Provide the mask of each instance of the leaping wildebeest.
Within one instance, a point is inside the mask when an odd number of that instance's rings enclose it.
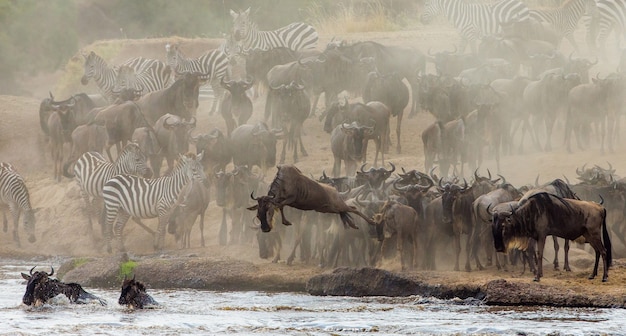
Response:
[[[257,210],[257,217],[261,223],[261,230],[269,233],[272,229],[273,219],[275,208],[280,211],[283,225],[292,225],[285,217],[283,209],[286,205],[301,210],[312,210],[323,213],[338,213],[345,227],[358,228],[349,213],[358,215],[371,225],[375,225],[374,221],[366,216],[354,207],[346,204],[336,189],[330,186],[319,183],[307,177],[296,167],[292,165],[278,165],[276,175],[271,184],[267,195],[256,198],[251,193],[251,198],[259,203],[247,209],[250,210]]]
[[[592,202],[569,199],[565,199],[547,192],[533,194],[509,212],[499,212],[493,216],[492,229],[496,251],[501,252],[515,247],[525,250],[531,238],[537,240],[537,260],[542,261],[546,237],[551,235],[570,240],[576,240],[581,237],[592,246],[596,252],[594,270],[588,279],[593,279],[597,274],[600,255],[604,265],[602,281],[606,282],[608,278],[608,269],[612,261],[611,244],[606,225],[606,209],[600,204]],[[539,281],[543,275],[542,262],[539,262],[534,281]]]

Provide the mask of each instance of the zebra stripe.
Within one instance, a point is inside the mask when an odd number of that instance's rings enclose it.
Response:
[[[88,55],[83,55],[85,59],[84,68],[84,74],[81,79],[81,84],[86,85],[93,78],[103,97],[112,103],[115,101],[115,97],[113,93],[117,79],[117,67],[110,67],[103,58],[91,51]],[[123,63],[122,66],[127,66],[134,70],[137,73],[141,73],[145,70],[153,67],[155,62],[163,63],[159,61],[140,57],[132,58]]]
[[[132,66],[126,65],[119,66],[115,85],[113,91],[118,92],[124,89],[131,89],[140,90],[144,94],[166,88],[172,83],[172,72],[170,67],[161,61],[146,59],[146,62],[141,66],[139,71],[136,71]]]
[[[425,5],[424,11],[421,17],[422,22],[426,24],[430,23],[435,16],[442,14],[459,30],[462,40],[459,50],[461,54],[464,50],[469,42],[474,53],[476,51],[475,42],[483,37],[495,34],[499,32],[501,23],[513,21],[524,21],[529,19],[529,9],[522,1],[516,0],[503,0],[490,4],[476,4],[463,2],[462,0],[429,0]]]
[[[7,231],[6,209],[8,208],[13,218],[14,227],[13,232],[13,240],[20,246],[19,236],[18,232],[19,220],[20,215],[24,213],[24,228],[29,237],[28,241],[32,243],[36,241],[34,230],[35,230],[35,221],[34,212],[31,206],[29,194],[23,178],[10,163],[0,163],[0,210],[4,210],[3,214],[4,224],[3,231]]]
[[[233,36],[234,40],[239,42],[240,46],[240,51],[247,52],[254,49],[259,49],[264,51],[280,47],[288,48],[294,51],[298,51],[308,49],[316,49],[318,38],[318,34],[315,28],[308,24],[300,22],[295,22],[272,31],[260,31],[256,23],[249,18],[250,8],[245,11],[238,13],[231,10],[231,15],[233,18]]]
[[[145,176],[150,170],[146,163],[147,157],[140,148],[138,144],[132,142],[126,145],[124,149],[114,163],[108,162],[100,153],[94,152],[88,152],[83,154],[76,162],[74,166],[74,177],[81,190],[81,193],[87,206],[87,214],[89,218],[89,229],[92,230],[92,220],[91,216],[96,214],[95,206],[96,200],[101,199],[105,182],[116,175],[123,174],[128,174]]]
[[[177,45],[166,45],[167,56],[166,54],[167,63],[177,74],[188,73],[202,73],[201,79],[204,81],[208,81],[215,78],[220,79],[227,73],[229,63],[227,55],[222,51],[218,49],[211,50],[196,58],[187,58],[182,52]]]
[[[575,49],[579,50],[574,40],[573,33],[577,27],[581,17],[586,13],[588,9],[596,4],[592,0],[570,0],[556,8],[546,8],[530,9],[529,14],[530,18],[540,22],[544,22],[549,23],[560,36],[568,39]]]
[[[121,251],[124,250],[122,238],[122,231],[130,216],[144,219],[158,217],[159,221],[154,247],[159,250],[162,246],[169,211],[175,204],[177,198],[183,187],[193,180],[205,183],[206,179],[201,161],[203,154],[197,156],[193,154],[187,154],[181,158],[174,170],[168,175],[153,180],[126,174],[116,175],[105,183],[103,190],[105,218],[105,232],[108,251],[112,252],[111,243],[113,233]]]
[[[619,41],[625,37],[626,37],[626,1],[622,0],[596,0],[596,11],[593,16],[589,27],[588,36],[591,40],[592,48],[595,48],[595,42],[598,41],[601,55],[606,55],[605,49],[605,42],[612,29],[615,30],[616,40],[619,48]]]

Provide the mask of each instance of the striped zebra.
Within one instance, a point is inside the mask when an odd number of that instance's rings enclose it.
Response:
[[[166,226],[168,222],[169,213],[183,188],[192,181],[199,181],[206,184],[206,177],[201,162],[203,153],[198,155],[192,154],[181,155],[178,164],[170,174],[154,179],[148,179],[131,175],[123,174],[115,176],[105,183],[103,191],[104,201],[105,231],[108,253],[112,252],[111,243],[113,234],[121,251],[125,250],[123,245],[122,234],[125,225],[130,217],[143,218],[159,218],[158,228],[156,233],[154,247],[158,250],[162,248]]]
[[[7,209],[12,214],[14,226],[13,231],[13,238],[19,248],[20,244],[18,231],[19,219],[22,214],[24,215],[24,227],[25,231],[28,235],[28,241],[33,244],[36,240],[35,235],[35,221],[34,210],[31,205],[30,201],[29,192],[26,186],[23,178],[10,163],[1,162],[0,165],[0,208],[3,212],[3,231],[8,232],[8,222],[6,214]]]
[[[425,5],[421,20],[424,24],[428,24],[432,21],[434,17],[442,14],[459,30],[461,37],[461,42],[458,53],[463,53],[469,42],[473,54],[477,51],[477,41],[483,37],[499,33],[501,24],[513,21],[524,21],[529,19],[529,9],[521,0],[502,0],[489,4],[481,4],[467,3],[461,0],[428,0]]]
[[[257,24],[250,19],[250,7],[246,10],[238,13],[232,10],[229,11],[233,19],[233,31],[232,36],[239,45],[239,51],[246,53],[251,50],[258,49],[265,51],[273,48],[284,47],[296,51],[316,48],[318,39],[318,34],[314,27],[308,24],[300,22],[296,22],[272,31],[262,31],[258,30]]]
[[[617,49],[619,49],[620,40],[626,39],[626,1],[622,0],[596,0],[596,6],[595,10],[592,14],[592,18],[588,28],[587,40],[588,46],[590,50],[596,50],[597,42],[600,55],[606,58],[606,40],[611,31],[614,30],[615,34]]]
[[[202,74],[201,79],[210,83],[214,96],[213,104],[209,114],[211,115],[216,111],[217,107],[224,95],[225,91],[220,84],[221,79],[227,74],[229,67],[229,58],[223,49],[217,49],[211,50],[196,58],[187,58],[177,45],[166,44],[166,63],[178,74],[189,72],[192,73],[197,72]]]
[[[594,0],[568,0],[559,7],[548,7],[532,9],[529,12],[530,18],[540,22],[544,22],[550,24],[558,35],[562,38],[566,38],[577,52],[579,52],[579,48],[574,38],[573,34],[577,27],[581,17],[595,6]]]
[[[82,54],[85,60],[84,65],[84,73],[81,79],[81,85],[87,85],[89,80],[93,78],[101,93],[104,98],[112,104],[115,100],[115,95],[113,92],[117,78],[118,68],[109,66],[103,58],[92,51],[88,54]],[[160,61],[141,57],[136,57],[128,60],[122,64],[131,68],[137,73],[141,73],[145,72],[149,74],[154,74],[155,78],[161,78],[154,80],[166,82],[169,86],[168,77],[172,69],[168,69],[163,65],[159,65]]]
[[[151,176],[152,172],[146,163],[147,157],[137,143],[130,142],[124,148],[122,152],[113,164],[106,160],[100,153],[94,152],[88,152],[83,154],[76,162],[74,166],[74,175],[64,171],[64,175],[69,178],[75,178],[87,207],[87,214],[89,221],[89,231],[92,232],[92,216],[96,216],[97,212],[97,203],[102,199],[102,195],[105,182],[114,176],[121,174],[127,174],[143,176]]]
[[[113,94],[118,94],[125,89],[130,89],[141,92],[141,95],[151,92],[164,89],[170,86],[173,81],[171,67],[160,61],[150,59],[151,63],[149,66],[144,66],[140,72],[137,71],[128,65],[122,65],[118,67],[117,75],[113,90]]]

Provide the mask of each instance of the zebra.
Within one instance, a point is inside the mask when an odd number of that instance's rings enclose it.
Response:
[[[436,15],[444,14],[451,23],[460,31],[461,37],[461,42],[458,53],[463,53],[469,42],[472,53],[477,52],[476,41],[486,36],[495,34],[499,32],[501,24],[513,21],[525,21],[529,19],[529,9],[521,0],[502,0],[489,4],[481,4],[467,3],[460,0],[428,0],[424,7],[424,11],[421,17],[422,23],[429,24]]]
[[[574,38],[573,34],[578,25],[581,17],[591,9],[595,5],[594,0],[569,0],[559,7],[551,8],[547,7],[543,8],[530,9],[529,14],[530,18],[540,22],[545,22],[551,25],[556,32],[562,38],[566,38],[577,52],[579,52],[579,48]]]
[[[121,174],[128,174],[144,176],[151,176],[152,172],[146,163],[146,156],[137,143],[131,142],[126,145],[121,153],[116,160],[112,163],[108,161],[98,152],[90,152],[84,153],[76,162],[73,170],[74,176],[65,170],[70,166],[68,164],[64,169],[64,176],[75,179],[81,190],[81,194],[87,206],[87,214],[89,222],[89,232],[93,232],[92,219],[92,215],[97,215],[96,202],[102,199],[102,195],[105,182],[114,176]]]
[[[116,80],[113,90],[113,94],[117,94],[125,89],[132,89],[141,92],[142,95],[147,93],[164,89],[170,86],[173,81],[172,70],[170,66],[158,60],[150,60],[149,64],[144,65],[139,72],[130,66],[128,65],[122,65],[118,68]]]
[[[81,84],[86,86],[89,82],[89,80],[93,78],[102,95],[109,103],[113,103],[116,98],[113,92],[117,78],[117,67],[110,67],[102,57],[92,51],[88,54],[82,54],[85,60],[84,65],[84,73],[81,79]],[[160,61],[139,57],[131,58],[122,64],[128,66],[138,73],[142,73],[144,70],[148,71],[153,67],[155,63]]]
[[[183,54],[178,45],[174,44],[166,44],[166,62],[174,70],[176,74],[180,74],[188,72],[194,73],[195,72],[203,74],[200,80],[209,82],[213,91],[214,98],[211,110],[209,116],[214,114],[225,93],[225,89],[221,87],[220,82],[223,77],[227,74],[229,66],[229,57],[225,51],[225,47],[211,50],[196,58],[188,58]]]
[[[103,191],[104,200],[105,230],[108,253],[112,252],[111,243],[113,234],[118,244],[119,250],[124,251],[122,232],[126,223],[131,216],[139,218],[159,218],[158,228],[155,237],[154,248],[158,250],[162,249],[166,226],[172,209],[180,193],[187,184],[193,181],[199,181],[206,185],[207,181],[201,162],[204,153],[197,155],[190,153],[185,155],[181,155],[178,164],[170,174],[154,179],[149,179],[126,174],[116,175],[105,183]]]
[[[318,34],[315,28],[308,24],[300,22],[295,22],[272,31],[259,31],[256,23],[250,20],[250,7],[246,10],[238,13],[231,9],[230,14],[233,19],[233,31],[232,36],[239,45],[239,51],[245,53],[251,50],[258,49],[265,51],[273,48],[284,47],[296,51],[316,48],[318,40]]]
[[[30,201],[29,192],[26,186],[23,178],[17,171],[13,165],[5,162],[0,162],[0,210],[3,210],[3,231],[8,232],[8,222],[6,214],[7,208],[12,215],[14,224],[13,235],[13,239],[20,248],[20,243],[18,230],[20,214],[24,214],[24,228],[28,236],[28,241],[32,243],[36,242],[35,231],[35,211],[32,207]]]
[[[591,22],[589,23],[587,35],[587,42],[590,50],[596,50],[596,41],[599,44],[598,51],[602,57],[606,57],[606,40],[612,29],[615,30],[617,48],[619,48],[620,39],[626,38],[626,1],[622,0],[596,0],[596,7],[592,14]]]

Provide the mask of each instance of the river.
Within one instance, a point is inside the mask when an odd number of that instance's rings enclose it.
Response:
[[[19,262],[4,262],[0,267],[0,335],[35,335],[39,334],[80,335],[204,335],[227,334],[284,335],[480,335],[626,335],[626,309],[559,308],[541,307],[494,307],[483,305],[476,301],[445,300],[417,297],[394,298],[378,297],[355,298],[351,297],[318,297],[300,293],[222,292],[187,290],[149,290],[150,294],[161,304],[160,308],[134,311],[118,305],[119,290],[85,289],[106,300],[108,305],[91,304],[81,305],[69,304],[65,296],[59,296],[53,303],[35,308],[25,306],[20,302],[26,285],[19,272],[28,272],[29,267]]]

